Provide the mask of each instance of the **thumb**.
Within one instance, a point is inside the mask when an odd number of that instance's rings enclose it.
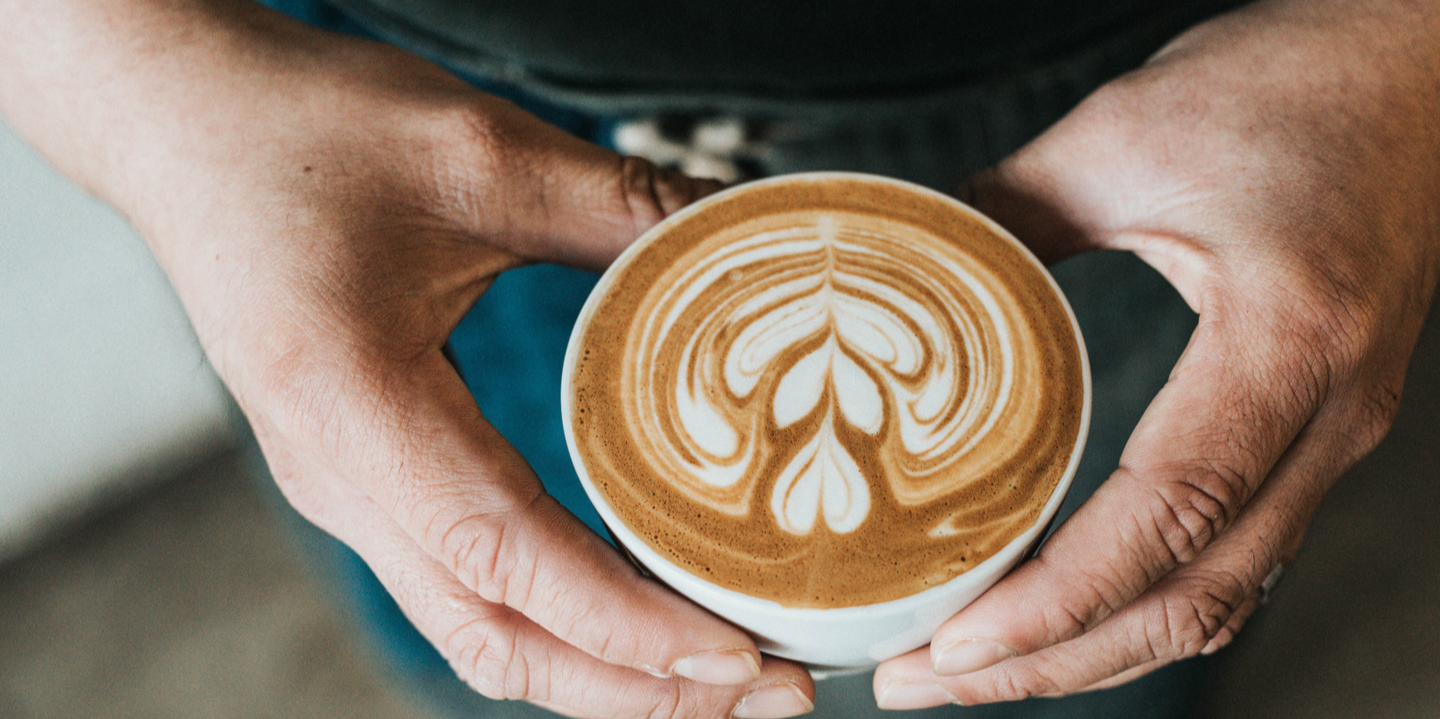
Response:
[[[720,182],[692,178],[638,157],[627,157],[572,136],[505,102],[497,100],[483,112],[483,128],[468,139],[477,145],[460,154],[480,159],[458,173],[458,221],[490,244],[498,245],[527,261],[551,262],[598,270],[604,268],[638,236],[665,217],[697,199],[721,189]]]
[[[1050,265],[1082,252],[1095,248],[1081,220],[1083,214],[1067,202],[1063,184],[1055,174],[1025,155],[1028,147],[998,165],[982,170],[963,181],[955,193],[958,199],[984,214],[1016,236],[1045,264]]]
[[[1154,199],[1149,176],[1119,149],[1112,133],[1095,133],[1097,111],[1089,100],[1051,128],[997,164],[968,177],[956,191],[956,196],[1012,232],[1048,265],[1083,252],[1107,247],[1150,210],[1145,209]]]

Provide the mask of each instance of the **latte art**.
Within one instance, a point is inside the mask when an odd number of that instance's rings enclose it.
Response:
[[[722,586],[794,606],[843,606],[884,601],[940,584],[984,560],[1033,523],[1071,460],[1079,428],[1082,362],[1067,315],[1038,264],[973,217],[956,222],[953,210],[879,192],[853,193],[838,179],[769,203],[755,199],[733,203],[732,211],[681,217],[660,241],[627,258],[590,321],[572,375],[571,432],[589,475],[627,526],[675,563]]]
[[[955,481],[954,476],[936,479],[987,437],[1010,406],[1014,359],[1008,319],[990,288],[999,282],[964,257],[935,256],[896,244],[895,238],[847,228],[825,213],[813,225],[772,229],[721,247],[689,267],[660,293],[627,372],[622,397],[639,402],[627,410],[647,451],[696,501],[737,516],[748,512],[753,492],[726,492],[736,485],[752,489],[766,469],[765,460],[784,462],[768,498],[777,525],[791,534],[809,534],[822,514],[831,532],[855,531],[869,515],[871,484],[906,505],[923,502]],[[888,421],[892,424],[884,452],[897,473],[867,478],[836,429],[838,422],[873,443]],[[772,435],[763,425],[782,431],[807,419],[814,434],[788,458],[767,445]]]

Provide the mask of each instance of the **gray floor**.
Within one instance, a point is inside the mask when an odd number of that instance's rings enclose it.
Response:
[[[29,554],[0,567],[0,719],[90,717],[426,717],[422,704],[388,677],[345,616],[328,583],[316,577],[256,490],[237,456],[221,455]],[[1223,656],[1206,718],[1440,717],[1440,536],[1435,509],[1440,506],[1440,366],[1440,330],[1432,320],[1416,355],[1397,427],[1383,446],[1346,477],[1324,504],[1295,563],[1275,597]]]
[[[223,455],[99,518],[78,531],[0,569],[0,718],[9,719],[128,717],[163,719],[185,717],[334,717],[422,719],[425,715],[392,686],[329,594],[328,586],[315,578],[254,488],[238,456]]]

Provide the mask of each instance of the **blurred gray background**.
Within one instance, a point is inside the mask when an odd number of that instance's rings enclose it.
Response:
[[[207,365],[169,287],[142,242],[118,215],[59,176],[0,123],[0,698],[0,719],[95,717],[429,717],[423,696],[400,684],[375,655],[335,586],[307,560],[294,532],[269,506],[244,458],[245,440],[227,396]],[[1398,423],[1389,439],[1331,492],[1276,597],[1221,656],[1205,717],[1440,717],[1440,494],[1440,331],[1433,318],[1414,357]]]

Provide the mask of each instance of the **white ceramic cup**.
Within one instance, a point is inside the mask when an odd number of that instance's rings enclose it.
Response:
[[[851,173],[803,173],[766,179],[730,189],[691,204],[647,231],[615,261],[593,290],[581,312],[568,345],[562,377],[561,405],[566,438],[573,463],[584,489],[613,536],[640,566],[677,592],[751,634],[762,652],[803,663],[820,674],[863,669],[927,644],[939,626],[1013,569],[1038,543],[1056,513],[1072,481],[1083,452],[1091,411],[1091,376],[1083,339],[1074,315],[1061,290],[1035,256],[1007,231],[964,203],[921,186],[889,178]],[[960,214],[980,219],[998,236],[1017,246],[1045,276],[1068,316],[1082,360],[1083,408],[1077,439],[1064,473],[1035,522],[989,559],[944,584],[898,599],[874,604],[826,609],[789,607],[716,585],[689,573],[657,553],[629,529],[592,482],[574,443],[571,412],[571,377],[582,338],[595,311],[617,275],[644,246],[664,240],[669,227],[736,191],[752,191],[765,185],[822,180],[834,176],[899,186],[942,200]]]

